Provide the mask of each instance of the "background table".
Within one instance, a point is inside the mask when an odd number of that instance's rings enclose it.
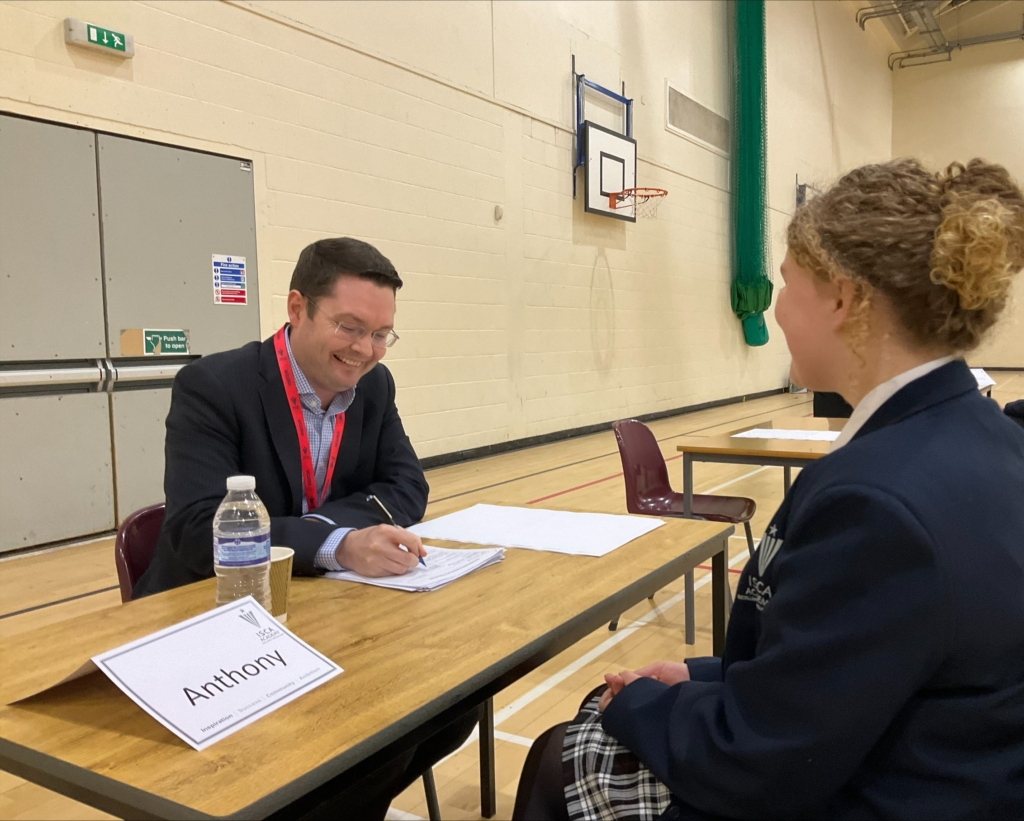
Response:
[[[727,548],[731,525],[689,520],[668,520],[665,525],[599,559],[520,550],[506,550],[505,560],[433,593],[405,593],[323,579],[295,578],[287,627],[346,669],[344,674],[204,751],[195,752],[142,711],[101,674],[90,675],[13,705],[8,702],[65,677],[91,656],[211,609],[215,582],[209,580],[15,636],[0,643],[0,720],[0,768],[119,816],[176,818],[293,816],[310,804],[332,779],[360,775],[492,695],[699,564],[712,559],[713,647],[720,654],[726,632]]]
[[[753,429],[806,430],[841,431],[848,419],[802,417],[780,417],[769,422],[737,429],[723,435],[683,437],[677,449],[683,456],[684,515],[692,516],[693,482],[693,465],[695,461],[784,467],[784,490],[788,493],[791,483],[791,471],[793,467],[803,467],[827,454],[832,443],[828,441],[818,441],[748,438],[734,438],[734,434]]]

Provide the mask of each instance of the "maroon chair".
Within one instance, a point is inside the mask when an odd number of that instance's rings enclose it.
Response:
[[[124,520],[118,530],[115,543],[115,561],[123,604],[132,600],[132,588],[150,564],[164,516],[165,505],[161,503],[135,511]]]
[[[673,491],[669,481],[667,467],[655,437],[647,426],[636,420],[622,420],[612,423],[623,467],[628,512],[634,514],[683,518],[683,494]],[[750,556],[755,553],[750,521],[756,510],[756,503],[751,499],[743,497],[693,494],[692,503],[693,518],[744,525]],[[693,573],[686,574],[686,643],[695,643],[693,592]],[[609,627],[614,630],[617,626],[617,618]]]

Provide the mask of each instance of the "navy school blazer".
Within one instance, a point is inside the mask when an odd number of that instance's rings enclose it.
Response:
[[[226,492],[225,479],[233,474],[255,475],[257,493],[271,515],[271,544],[292,547],[296,553],[292,572],[303,576],[321,573],[313,564],[316,552],[336,526],[302,517],[302,484],[298,440],[271,339],[196,360],[178,372],[173,385],[165,448],[165,516],[151,564],[133,588],[136,598],[213,576],[212,524],[215,513]],[[346,412],[345,427],[328,498],[315,512],[342,526],[360,528],[382,523],[379,512],[365,498],[372,493],[383,501],[399,525],[408,526],[423,518],[429,489],[419,461],[401,423],[395,403],[395,383],[389,371],[380,362],[358,382],[353,403]]]
[[[671,687],[647,678],[632,683],[614,698],[603,717],[604,729],[636,754],[674,794],[665,818],[1024,818],[1024,433],[982,395],[964,362],[954,361],[907,385],[880,407],[849,444],[802,470],[741,576],[722,658],[690,661],[691,680]]]

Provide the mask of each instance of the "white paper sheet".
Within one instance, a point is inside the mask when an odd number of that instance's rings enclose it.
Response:
[[[343,672],[341,668],[278,623],[250,595],[94,657],[92,661],[132,700],[164,726],[195,749],[200,751],[281,707]]]
[[[996,383],[983,369],[977,368],[970,368],[971,372],[975,377],[979,390],[984,390],[996,384]]]
[[[418,564],[404,575],[379,578],[363,576],[352,571],[328,572],[326,578],[361,583],[411,592],[424,592],[438,589],[468,574],[501,561],[504,553],[503,548],[461,550],[427,546],[426,566]]]
[[[740,433],[732,434],[732,438],[747,438],[814,441],[834,441],[840,436],[840,431],[767,429],[751,429]]]
[[[422,538],[519,548],[586,556],[599,557],[663,525],[663,520],[650,517],[560,511],[480,504],[409,528]]]

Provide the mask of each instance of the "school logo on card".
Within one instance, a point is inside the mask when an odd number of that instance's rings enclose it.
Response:
[[[241,610],[238,617],[250,624],[257,629],[257,634],[263,644],[283,636],[282,632],[272,625],[262,628],[260,620],[254,611],[248,610]]]
[[[783,544],[783,539],[776,536],[777,527],[772,524],[763,536],[759,546],[758,557],[758,569],[759,575],[763,576],[767,568]]]
[[[260,627],[260,623],[255,613],[251,611],[241,610],[239,617],[258,629]]]

